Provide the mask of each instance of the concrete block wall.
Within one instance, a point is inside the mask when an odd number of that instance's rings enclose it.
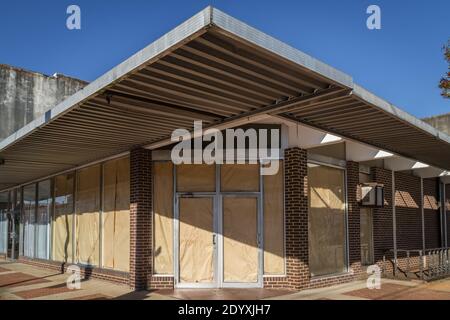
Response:
[[[2,64],[0,64],[0,141],[13,133],[45,112],[76,92],[82,89],[87,83],[84,81],[68,77],[63,75],[49,76]]]

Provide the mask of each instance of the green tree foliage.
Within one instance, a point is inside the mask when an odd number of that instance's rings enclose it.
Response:
[[[448,70],[445,76],[440,80],[439,87],[441,90],[441,95],[445,98],[450,98],[450,41],[449,39],[447,43],[448,44],[443,47],[444,55],[445,60],[449,63]]]

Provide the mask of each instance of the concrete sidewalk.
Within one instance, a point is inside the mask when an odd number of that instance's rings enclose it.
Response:
[[[198,299],[202,300],[215,299],[253,299],[313,300],[436,300],[441,299],[450,301],[450,279],[446,279],[429,283],[425,283],[417,281],[403,281],[387,279],[382,279],[381,289],[367,290],[365,281],[358,281],[326,288],[306,290],[298,292],[291,292],[283,290],[255,289],[230,289],[198,290],[188,289],[144,291],[136,292],[131,290],[128,286],[95,279],[82,280],[80,291],[67,289],[66,282],[68,275],[20,263],[0,261],[0,300],[18,300],[29,299],[38,300],[42,299],[49,300],[102,300],[106,299],[125,300]]]

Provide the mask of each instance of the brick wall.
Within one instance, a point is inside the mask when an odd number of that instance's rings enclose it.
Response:
[[[130,156],[130,279],[129,284],[134,290],[145,289],[149,286],[152,265],[152,174],[151,151],[139,148],[131,151]]]
[[[422,239],[422,224],[421,203],[420,178],[412,175],[400,172],[395,172],[395,184],[396,190],[395,194],[396,214],[397,244],[397,249],[422,249],[423,244]]]
[[[384,208],[373,208],[373,228],[374,250],[375,263],[381,264],[385,250],[392,249],[394,248],[393,233],[393,223],[392,200],[392,172],[386,169],[373,167],[371,169],[372,181],[379,183],[384,185]]]
[[[308,263],[308,205],[307,162],[307,151],[299,148],[291,148],[285,150],[284,170],[285,184],[285,227],[286,233],[285,237],[286,253],[286,277],[264,277],[264,287],[275,288],[300,289],[307,286],[310,277]]]
[[[423,245],[421,200],[420,178],[404,172],[395,172],[395,184],[396,190],[395,194],[396,216],[396,236],[398,249],[422,249]],[[394,249],[393,230],[392,195],[392,187],[391,171],[380,168],[372,168],[372,177],[373,181],[384,184],[385,188],[385,204],[384,208],[374,208],[374,245],[375,259],[378,264],[382,265],[383,253],[386,249]],[[424,209],[424,219],[425,243],[427,248],[440,247],[440,227],[439,198],[438,183],[436,178],[430,178],[428,179],[423,179],[424,193],[423,201]],[[419,268],[419,258],[417,253],[411,253],[410,269]],[[398,266],[404,269],[406,266],[406,253],[398,252]],[[385,266],[388,272],[392,272],[392,264],[388,263]],[[387,258],[392,259],[394,254],[388,254]]]
[[[438,179],[434,178],[423,179],[424,193],[424,216],[425,238],[425,247],[428,249],[441,247],[441,237],[439,196],[439,184]]]

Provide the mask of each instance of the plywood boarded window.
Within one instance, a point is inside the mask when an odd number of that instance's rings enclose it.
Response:
[[[215,187],[215,165],[197,164],[185,164],[176,166],[177,178],[177,192],[214,192],[216,188]]]
[[[130,230],[130,216],[129,212],[130,196],[130,162],[128,157],[105,162],[103,170],[103,205],[102,220],[103,242],[102,252],[103,258],[103,267],[128,272],[129,268]]]
[[[309,204],[309,265],[312,276],[324,275],[344,272],[346,263],[345,254],[346,237],[345,234],[345,203],[344,180],[344,171],[339,169],[315,164],[308,164]]]
[[[76,226],[75,237],[76,241],[75,262],[90,265],[98,265],[99,261],[99,221],[100,199],[100,177],[101,169],[100,165],[96,165],[78,171],[77,176],[76,216]]]
[[[259,164],[225,164],[221,166],[221,192],[259,192]]]
[[[224,282],[256,282],[258,274],[258,256],[257,233],[257,221],[258,205],[256,197],[223,197],[223,236]]]
[[[269,275],[280,275],[285,273],[284,244],[284,183],[283,162],[280,161],[278,173],[274,175],[266,175],[263,177],[264,185],[264,274]]]
[[[55,177],[54,184],[54,196],[55,206],[53,218],[52,249],[52,254],[53,260],[63,262],[72,262],[73,242],[73,226],[74,192],[74,173],[62,175]]]
[[[154,211],[154,274],[173,274],[173,163],[168,161],[169,162],[155,162],[153,166],[154,176],[153,189]]]
[[[180,221],[179,230],[179,272],[180,282],[189,283],[207,283],[213,281],[214,273],[213,261],[214,255],[214,245],[212,240],[214,215],[213,208],[213,198],[180,198],[179,209],[179,217]]]
[[[24,196],[23,205],[24,203],[24,256],[33,258],[35,253],[34,247],[36,242],[34,241],[35,235],[36,208],[36,183],[31,185],[25,186],[23,190]]]

